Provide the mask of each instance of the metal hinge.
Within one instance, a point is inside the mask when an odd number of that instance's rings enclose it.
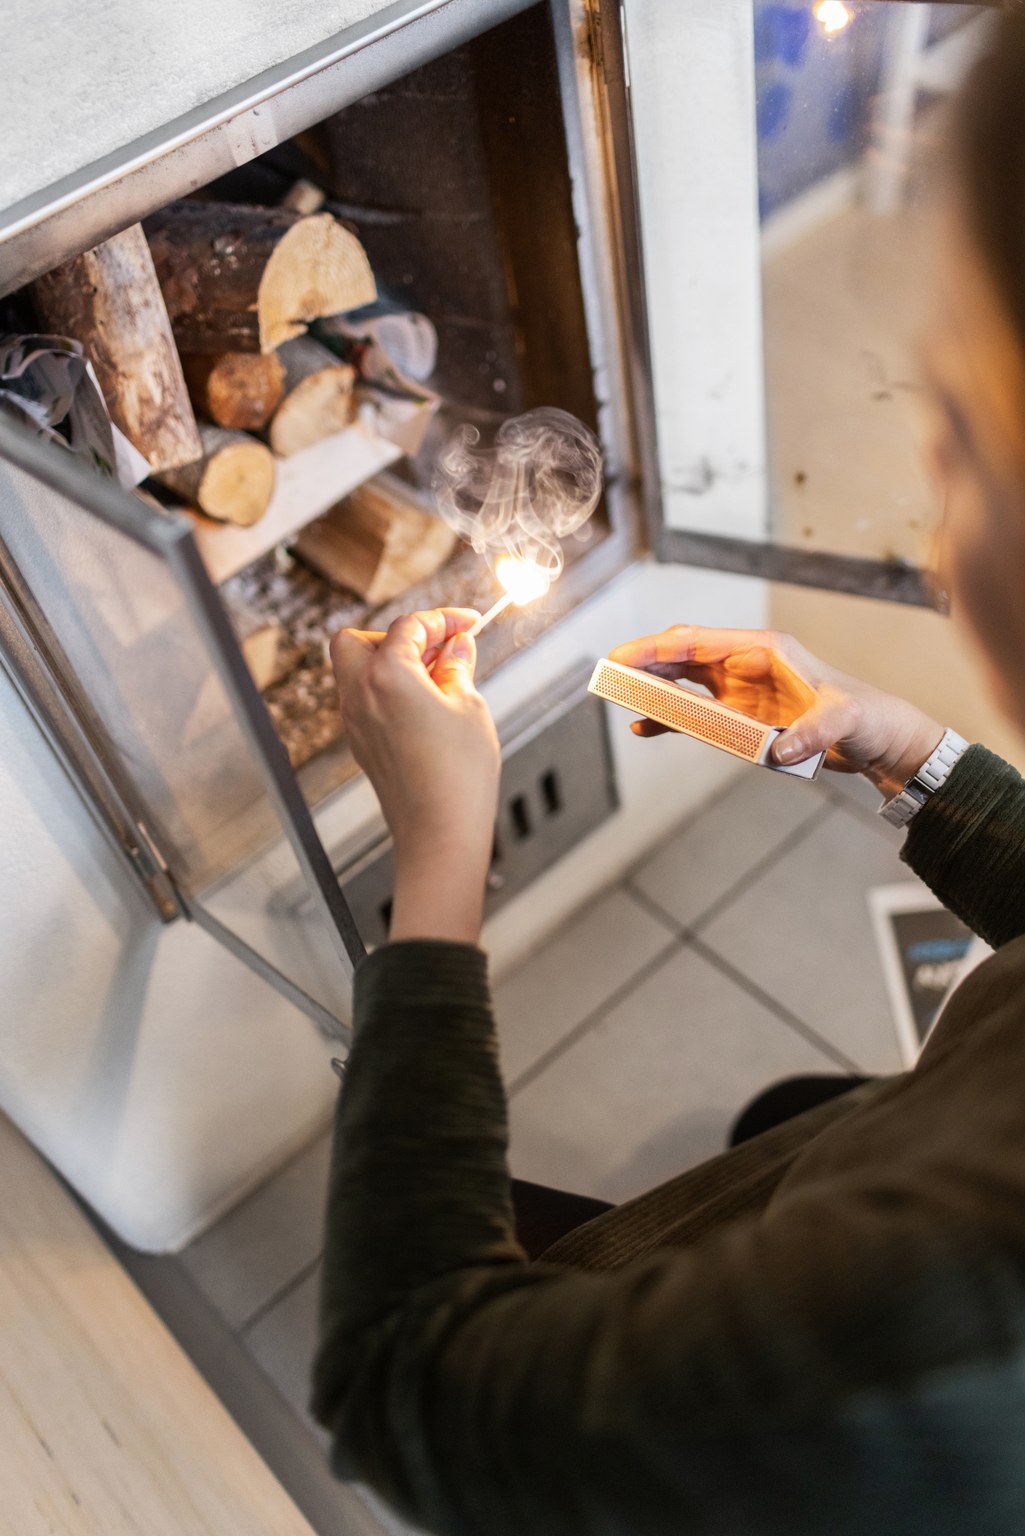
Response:
[[[143,823],[136,821],[134,826],[137,842],[126,838],[123,844],[126,855],[155,898],[165,921],[172,921],[178,917],[188,917],[189,913],[177,889],[168,864]]]

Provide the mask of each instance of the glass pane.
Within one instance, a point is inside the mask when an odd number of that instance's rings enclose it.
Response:
[[[332,925],[308,899],[309,884],[286,832],[284,817],[270,794],[265,768],[242,725],[215,663],[214,652],[171,562],[26,472],[5,462],[0,468],[0,534],[13,564],[11,579],[27,594],[33,619],[45,636],[51,660],[81,713],[98,728],[134,798],[136,811],[168,862],[180,890],[193,906],[201,905],[282,974],[336,1016],[347,1004],[347,972]],[[92,472],[81,468],[90,497],[97,493]],[[139,520],[164,516],[139,504]]]
[[[913,3],[909,0],[756,0],[754,34],[772,539],[784,545],[928,566],[937,509],[918,449],[916,340],[928,285],[930,191],[942,143],[943,110],[985,42],[994,15],[988,6]]]

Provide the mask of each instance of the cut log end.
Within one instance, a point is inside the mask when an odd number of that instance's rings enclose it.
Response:
[[[246,527],[258,521],[267,510],[275,485],[275,460],[267,446],[244,433],[204,424],[200,430],[204,456],[193,463],[163,474],[159,477],[172,491],[213,519]]]
[[[327,315],[347,311],[373,302],[377,296],[376,284],[367,256],[357,238],[329,214],[320,214],[300,219],[278,243],[268,261],[259,286],[258,307],[261,351],[267,352],[304,333],[308,321]]]
[[[286,631],[279,623],[264,625],[241,641],[242,652],[258,690],[262,692],[281,680],[288,673],[289,647]]]
[[[255,524],[266,511],[273,493],[275,474],[273,456],[262,444],[250,441],[232,443],[219,451],[207,463],[198,487],[197,498],[199,507],[213,518],[245,527]]]
[[[438,517],[416,505],[405,488],[391,477],[381,476],[366,484],[321,518],[304,529],[293,551],[328,580],[353,591],[375,606],[390,601],[408,588],[430,576],[448,559],[457,541],[455,532]]]
[[[285,398],[272,420],[269,431],[270,447],[279,457],[287,457],[347,427],[353,419],[353,400],[354,370],[346,365],[334,364],[313,372],[301,380]]]
[[[366,254],[355,235],[328,213],[304,216],[290,210],[184,200],[168,206],[145,222],[156,271],[180,350],[192,353],[271,352],[286,340],[301,335],[311,319],[365,305],[376,297],[376,287]]]
[[[284,389],[285,367],[278,354],[230,352],[222,354],[188,354],[182,358],[185,375],[193,401],[198,411],[217,425],[248,431],[258,431],[265,426],[280,403]]]
[[[318,212],[326,201],[326,193],[313,182],[305,178],[300,178],[292,186],[282,199],[281,206],[303,215],[311,215]]]

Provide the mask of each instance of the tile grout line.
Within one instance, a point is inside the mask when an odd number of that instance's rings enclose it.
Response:
[[[722,894],[718,897],[689,924],[683,924],[656,900],[632,881],[632,876],[626,876],[622,884],[628,893],[642,904],[652,917],[658,919],[680,937],[687,938],[697,933],[737,897],[740,892],[821,825],[837,809],[827,802],[812,813],[810,817],[758,860]]]
[[[275,1290],[271,1296],[254,1309],[234,1330],[239,1337],[244,1337],[276,1307],[315,1272],[323,1257],[322,1247],[313,1259],[309,1261],[289,1280]]]
[[[838,1064],[858,1074],[863,1074],[865,1070],[760,986],[700,937],[699,931],[682,925],[641,889],[626,883],[630,893],[653,917],[671,925],[681,943],[689,947],[750,995],[783,1023],[826,1054]],[[778,853],[795,845],[812,822],[817,826],[832,812],[832,807],[824,806],[822,814],[817,813],[780,845]],[[699,920],[703,922],[716,910],[717,903]]]
[[[514,1095],[538,1079],[546,1069],[563,1055],[627,997],[637,984],[653,975],[682,947],[678,936],[669,934],[666,945],[634,972],[580,1022],[507,1085],[507,1099],[511,1101]]]
[[[831,1058],[838,1065],[858,1075],[866,1075],[866,1070],[801,1019],[737,968],[726,958],[695,934],[691,934],[690,941],[694,951],[774,1015],[778,1020]]]
[[[631,885],[629,875],[622,880],[619,888],[623,894],[638,905],[668,933],[678,938],[685,935],[687,931],[675,918],[639,888]]]
[[[673,918],[671,914],[639,887],[635,887],[626,880],[625,887],[628,893],[654,920],[658,921],[676,937],[681,940],[689,940],[690,930]]]
[[[802,824],[784,837],[779,844],[756,861],[748,870],[743,878],[738,880],[690,924],[690,932],[697,934],[733,902],[743,889],[752,884],[815,831],[835,812],[836,807],[827,802],[814,811]]]

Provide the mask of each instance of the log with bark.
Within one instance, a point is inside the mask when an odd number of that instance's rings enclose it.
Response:
[[[419,506],[410,490],[392,476],[381,475],[363,485],[328,513],[305,528],[293,547],[294,553],[332,583],[350,589],[375,606],[389,601],[407,588],[429,577],[447,560],[457,541],[455,533],[438,517]]]
[[[242,432],[204,424],[200,428],[203,456],[191,464],[163,474],[160,478],[169,489],[216,520],[245,527],[256,523],[267,510],[274,489],[275,467],[273,455],[264,444]]]
[[[156,473],[189,463],[201,453],[201,443],[166,308],[148,245],[140,225],[134,225],[36,280],[32,295],[48,332],[78,339],[92,363],[112,419]]]
[[[284,390],[285,370],[278,353],[230,352],[219,354],[185,354],[182,359],[185,377],[193,403],[201,415],[219,426],[257,432],[265,426],[280,404]]]
[[[356,371],[347,364],[340,363],[334,353],[311,337],[301,337],[283,344],[278,354],[284,367],[284,396],[270,423],[269,441],[274,454],[287,457],[345,428],[353,418],[353,389]]]
[[[144,226],[178,345],[184,352],[269,351],[304,332],[308,320],[358,307],[376,299],[376,287],[367,257],[358,239],[329,213],[305,216],[290,210],[187,200],[173,203],[147,220]]]

